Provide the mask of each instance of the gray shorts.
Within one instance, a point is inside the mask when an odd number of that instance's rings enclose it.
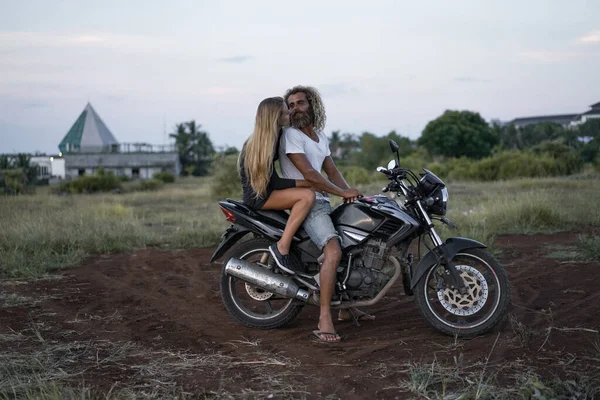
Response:
[[[327,244],[329,240],[335,237],[340,241],[340,237],[335,228],[329,215],[333,211],[328,200],[317,199],[309,213],[305,219],[303,226],[312,241],[317,245],[320,250]]]

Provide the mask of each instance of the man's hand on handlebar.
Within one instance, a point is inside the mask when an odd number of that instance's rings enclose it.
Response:
[[[360,198],[364,197],[363,195],[358,189],[354,188],[350,188],[350,189],[345,190],[343,195],[344,203],[350,203],[354,202]]]

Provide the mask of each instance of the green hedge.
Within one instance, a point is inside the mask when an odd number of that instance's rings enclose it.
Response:
[[[560,176],[569,175],[580,172],[583,168],[583,161],[577,152],[566,150],[559,153],[524,151],[512,151],[502,152],[490,157],[479,160],[474,160],[466,158],[458,158],[427,162],[425,158],[419,160],[411,157],[401,161],[402,166],[410,168],[415,172],[420,172],[422,168],[427,168],[443,179],[454,180],[468,180],[483,181],[506,180],[516,178]]]
[[[159,172],[154,174],[153,177],[155,179],[161,181],[165,183],[174,183],[175,181],[175,176],[169,172],[163,171],[164,172]]]
[[[220,199],[228,197],[239,199],[242,197],[242,190],[240,178],[237,171],[237,163],[238,155],[229,155],[227,156],[222,156],[214,161],[211,168],[213,179],[211,183],[211,190],[213,197]]]
[[[342,167],[338,167],[343,177],[347,182],[350,186],[355,187],[361,185],[370,183],[373,179],[373,174],[366,169],[361,167],[355,166],[346,166]]]
[[[160,188],[164,185],[164,181],[156,179],[153,179],[149,180],[143,180],[139,182],[139,186],[135,189],[145,191],[149,191],[156,190]]]
[[[100,168],[95,175],[87,175],[81,176],[73,180],[64,182],[59,185],[58,192],[75,193],[84,193],[107,192],[117,189],[121,189],[121,181],[116,177],[112,171],[106,171]]]

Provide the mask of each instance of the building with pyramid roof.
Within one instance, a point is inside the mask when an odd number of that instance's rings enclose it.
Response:
[[[178,154],[173,145],[153,145],[146,143],[119,143],[89,102],[62,140],[58,146],[60,151],[59,156],[64,159],[64,174],[67,179],[85,175],[94,174],[101,168],[106,171],[110,171],[119,176],[126,176],[133,179],[151,179],[156,172],[166,171],[179,176],[181,168]]]
[[[89,102],[58,146],[61,153],[80,152],[98,152],[109,151],[119,144],[112,133]]]

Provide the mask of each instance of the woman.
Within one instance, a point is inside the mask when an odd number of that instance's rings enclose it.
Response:
[[[277,157],[277,147],[281,128],[289,125],[289,110],[282,97],[271,97],[263,100],[258,107],[254,131],[243,147],[238,160],[238,169],[243,189],[243,200],[245,204],[254,209],[261,210],[280,210],[291,209],[289,218],[281,238],[278,242],[270,246],[269,250],[279,267],[290,274],[295,274],[290,265],[289,252],[293,237],[314,204],[315,194],[307,181],[280,178],[274,168],[274,162]]]

